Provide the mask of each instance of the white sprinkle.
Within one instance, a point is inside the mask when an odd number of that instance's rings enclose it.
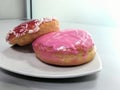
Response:
[[[60,47],[56,49],[59,51],[61,50],[66,51],[66,48],[63,46]]]
[[[34,28],[34,32],[40,31],[39,30],[40,28],[38,26]]]
[[[15,33],[16,37],[19,37],[20,35],[16,33],[16,35]]]
[[[78,41],[74,44],[79,45],[80,43],[80,41]]]
[[[34,31],[33,30],[29,30],[28,33],[33,33]]]
[[[25,29],[20,29],[20,32],[23,32],[24,30]]]
[[[28,24],[27,25],[26,23],[25,28],[28,28]]]

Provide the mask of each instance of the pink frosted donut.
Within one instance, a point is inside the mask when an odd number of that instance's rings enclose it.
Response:
[[[71,66],[83,64],[88,62],[92,60],[93,60],[94,57],[96,52],[95,53],[94,42],[91,36],[87,31],[76,29],[67,29],[67,30],[55,32],[49,33],[42,36],[38,38],[32,43],[33,47],[33,51],[34,50],[37,57],[42,61],[49,64],[63,66]]]

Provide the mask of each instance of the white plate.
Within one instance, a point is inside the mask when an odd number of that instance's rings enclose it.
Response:
[[[32,50],[28,47],[27,48],[25,47],[19,48],[21,47],[9,47],[7,48],[1,52],[0,53],[0,67],[6,70],[10,70],[9,71],[24,75],[28,76],[44,78],[67,78],[76,77],[92,74],[97,72],[101,70],[102,68],[101,61],[98,54],[96,54],[95,59],[90,62],[86,64],[78,66],[70,67],[58,67],[49,65],[42,62],[35,57],[35,55]]]

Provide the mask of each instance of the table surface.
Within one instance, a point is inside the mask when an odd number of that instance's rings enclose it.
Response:
[[[86,76],[74,78],[62,79],[52,79],[36,78],[25,76],[10,72],[0,68],[0,90],[120,90],[120,54],[119,56],[120,50],[120,39],[119,41],[120,35],[119,36],[120,30],[120,28],[116,27],[110,27],[91,25],[85,25],[77,23],[68,23],[62,22],[61,25],[61,27],[72,28],[80,28],[86,30],[88,30],[92,35],[95,41],[96,46],[97,48],[97,52],[99,53],[102,63],[103,69],[98,73]],[[22,22],[24,22],[24,20],[1,20],[0,23],[0,41],[2,41],[2,43],[0,43],[0,52],[2,52],[4,50],[6,43],[7,42],[3,41],[1,37],[5,37],[7,32],[14,27]]]

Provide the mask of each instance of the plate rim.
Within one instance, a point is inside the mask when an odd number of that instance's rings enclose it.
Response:
[[[62,75],[45,75],[31,74],[27,74],[29,73],[19,71],[14,69],[14,70],[10,68],[5,67],[5,66],[0,63],[0,68],[2,68],[4,70],[14,73],[21,75],[32,77],[41,78],[52,78],[56,79],[69,78],[79,77],[93,74],[98,72],[102,70],[102,62],[99,55],[98,54],[97,52],[96,55],[98,59],[99,64],[99,68],[98,68],[94,70],[89,71],[85,73],[79,74],[80,73],[76,74]]]

